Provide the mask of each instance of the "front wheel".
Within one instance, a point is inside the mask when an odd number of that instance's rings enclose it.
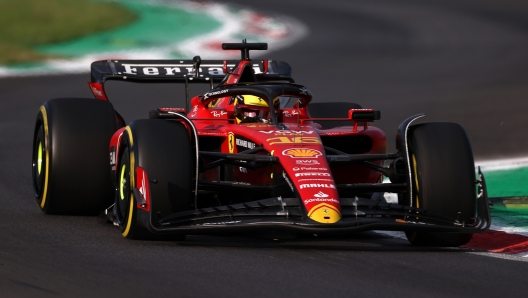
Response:
[[[152,228],[160,228],[158,224],[159,219],[177,212],[192,210],[194,202],[192,190],[194,157],[189,134],[185,126],[178,122],[165,120],[149,119],[133,121],[125,130],[120,146],[120,156],[116,176],[116,190],[114,211],[123,236],[129,239],[156,240],[183,240],[186,235],[163,235],[152,232]],[[143,171],[148,178],[145,182],[148,186],[148,194],[143,191],[140,195],[147,199],[145,206],[140,206],[136,196],[139,192],[138,170]]]
[[[476,204],[476,195],[474,161],[470,144],[464,129],[460,125],[453,123],[427,123],[412,126],[409,131],[409,148],[413,188],[412,206],[419,208],[423,208],[429,211],[461,222],[470,223],[475,216]],[[455,247],[463,245],[470,241],[472,234],[454,233],[411,232],[405,232],[408,239],[413,245],[426,245]]]

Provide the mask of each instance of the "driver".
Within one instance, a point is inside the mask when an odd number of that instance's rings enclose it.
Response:
[[[235,105],[234,113],[237,123],[269,123],[269,114],[270,112],[269,107],[266,101],[259,97],[251,95],[237,95],[235,101],[234,105]]]

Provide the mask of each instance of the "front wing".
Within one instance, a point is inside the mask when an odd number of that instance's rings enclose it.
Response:
[[[341,198],[341,219],[338,223],[330,224],[323,224],[313,221],[307,217],[305,209],[299,199],[275,197],[256,201],[222,206],[205,208],[177,213],[161,218],[152,218],[152,213],[140,212],[138,219],[152,232],[162,234],[219,234],[241,232],[253,232],[269,230],[290,232],[296,234],[341,235],[370,230],[418,231],[464,233],[479,233],[487,231],[491,223],[485,180],[479,170],[480,178],[478,186],[477,215],[470,223],[462,222],[433,213],[425,209],[412,207],[364,198]]]

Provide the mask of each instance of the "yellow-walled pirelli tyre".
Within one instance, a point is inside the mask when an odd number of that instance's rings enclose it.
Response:
[[[60,98],[50,100],[44,103],[39,110],[35,124],[32,159],[32,175],[34,194],[38,204],[42,211],[48,214],[97,214],[101,209],[109,207],[113,201],[114,191],[109,170],[109,146],[110,138],[117,128],[115,111],[109,102],[100,100],[85,98]]]
[[[412,205],[452,219],[457,219],[461,222],[470,223],[475,216],[476,204],[476,191],[474,161],[470,144],[465,131],[461,126],[455,123],[426,123],[409,127],[409,146],[413,188]],[[457,247],[470,241],[472,234],[454,233],[413,232],[406,232],[407,239],[414,245]]]
[[[116,175],[116,187],[114,211],[123,236],[128,239],[151,240],[185,240],[185,235],[158,234],[148,227],[161,228],[157,220],[174,213],[193,209],[194,202],[192,188],[194,168],[194,150],[191,146],[190,137],[186,127],[177,121],[154,119],[132,121],[126,128],[120,144],[119,160]],[[138,187],[138,182],[135,176],[137,167],[141,167],[145,172],[148,178],[148,188],[150,192],[150,200],[147,204],[148,208],[141,208],[134,194],[133,189]]]

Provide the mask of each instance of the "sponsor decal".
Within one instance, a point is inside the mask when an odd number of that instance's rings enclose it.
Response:
[[[191,64],[129,64],[121,64],[125,69],[124,74],[135,75],[158,75],[173,76],[180,73],[187,74],[194,74],[195,71]],[[199,73],[207,73],[210,75],[223,75],[222,67],[215,67],[211,65],[210,67],[199,68]]]
[[[329,179],[317,178],[309,178],[304,179],[300,179],[296,180],[299,182],[304,181],[326,181],[333,182],[333,179]]]
[[[300,114],[298,110],[294,110],[290,112],[288,111],[284,111],[283,114],[285,117],[289,118]]]
[[[181,65],[170,65],[172,64],[164,65],[138,64],[121,64],[126,69],[123,73],[131,75],[143,74],[144,75],[175,75],[175,73],[181,73]],[[192,67],[185,68],[188,73],[192,71]],[[201,68],[200,71],[201,73]]]
[[[221,225],[234,224],[242,222],[238,220],[239,221],[235,221],[219,222],[205,223],[201,225],[207,226],[210,225]]]
[[[140,201],[142,201],[140,205],[139,202],[137,206],[147,211],[150,211],[150,194],[149,181],[146,173],[143,168],[139,167],[136,167],[136,178],[135,176],[136,183],[136,187],[137,187],[142,198]]]
[[[314,194],[314,197],[321,198],[325,198],[329,196],[329,195],[321,191],[317,192],[319,193]]]
[[[321,202],[309,210],[308,215],[312,220],[322,223],[329,224],[338,222],[341,218],[341,216],[339,208],[331,205],[326,202]],[[329,199],[321,199],[324,200],[329,200]],[[316,198],[312,200],[317,200]],[[330,199],[331,200],[335,199]]]
[[[116,147],[114,146],[113,145],[110,149],[110,162],[111,170],[115,171],[116,169],[116,162],[117,164],[116,157]]]
[[[102,98],[103,96],[103,92],[95,87],[95,86],[90,85],[90,87],[94,95],[99,98],[99,97]]]
[[[261,133],[279,135],[297,135],[308,134],[312,134],[315,132],[313,131],[306,131],[288,130],[271,130],[269,131],[258,131]]]
[[[316,160],[296,160],[296,164],[310,165],[314,165],[321,164]]]
[[[235,142],[235,138],[233,133],[231,131],[228,135],[228,139],[229,153],[234,153]]]
[[[159,108],[160,111],[167,112],[180,113],[184,113],[187,111],[183,108],[176,108],[168,107],[166,108]]]
[[[317,202],[327,202],[334,203],[338,204],[339,202],[340,201],[332,198],[313,198],[311,199],[305,200],[304,203],[307,204]]]
[[[139,180],[140,184],[139,191],[143,196],[145,199],[147,196],[147,185],[146,176],[144,171],[142,171],[141,179]]]
[[[330,173],[318,172],[307,172],[303,173],[296,173],[295,176],[298,177],[316,176],[319,177],[331,177],[331,175]]]
[[[282,154],[285,155],[289,156],[293,158],[316,158],[322,155],[323,154],[319,151],[314,149],[309,149],[291,148],[283,151]]]
[[[209,92],[204,94],[204,98],[203,98],[204,100],[212,96],[223,94],[229,92],[228,88],[223,90],[216,91],[212,92]]]
[[[198,106],[194,106],[192,110],[191,117],[195,117],[198,110]]]
[[[236,139],[236,145],[244,148],[251,149],[255,148],[256,144],[248,140],[237,138]]]
[[[320,135],[325,136],[335,136],[350,135],[350,131],[342,131],[340,132],[321,132]]]
[[[294,171],[328,171],[328,168],[322,167],[295,167],[291,169]]]
[[[222,117],[223,115],[227,115],[227,112],[223,110],[219,111],[211,111],[211,113],[213,116],[214,117]]]
[[[334,189],[336,188],[334,184],[329,184],[317,183],[313,183],[311,184],[302,184],[300,185],[300,189],[311,188],[330,188]]]
[[[281,137],[278,137],[267,139],[267,141],[269,145],[280,144],[322,144],[320,139],[317,137],[290,137],[285,136]]]

